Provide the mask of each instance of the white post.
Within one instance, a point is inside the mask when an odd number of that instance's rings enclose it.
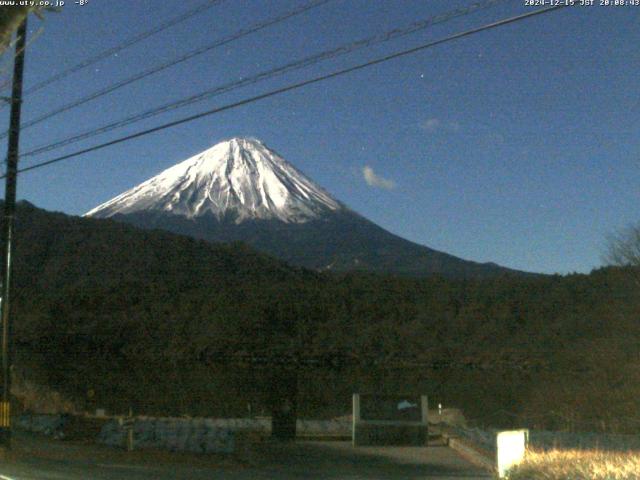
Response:
[[[509,469],[521,462],[524,458],[526,451],[528,436],[528,429],[499,432],[496,437],[497,450],[496,451],[496,457],[498,473],[499,478],[505,478]]]
[[[355,436],[356,432],[356,423],[360,421],[360,397],[358,393],[353,394],[352,423],[352,445],[355,446],[356,444],[356,440]]]
[[[132,408],[130,408],[129,411],[129,419],[128,417],[129,424],[127,434],[127,451],[133,451],[134,442],[133,421],[133,417]]]

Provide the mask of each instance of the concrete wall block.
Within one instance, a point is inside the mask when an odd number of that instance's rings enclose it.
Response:
[[[197,453],[202,453],[200,446],[199,438],[195,435],[190,435],[184,438],[184,451],[192,452]]]
[[[352,423],[351,421],[324,420],[297,420],[297,432],[304,434],[347,434],[351,433]]]
[[[55,435],[62,432],[66,423],[68,416],[64,414],[22,414],[14,420],[16,426],[21,429],[32,432],[41,433],[48,435]]]
[[[156,445],[155,427],[154,422],[146,421],[136,421],[133,428],[134,434],[134,446],[140,446],[151,447]]]
[[[137,420],[134,424],[134,448],[161,448],[173,451],[187,451],[197,453],[229,453],[234,450],[235,438],[231,430],[221,428],[203,419],[156,419],[146,418]],[[126,439],[126,430],[120,426],[117,420],[105,423],[97,438],[98,443],[111,446],[122,447]]]
[[[215,421],[212,419],[205,418],[203,421],[204,426],[208,429],[211,429],[215,427]]]
[[[156,422],[155,427],[155,437],[158,442],[164,442],[168,434],[169,428],[169,422],[165,419],[161,419]]]
[[[124,445],[125,436],[125,432],[121,427],[115,419],[104,424],[97,438],[97,442],[103,444],[111,446],[120,446]]]

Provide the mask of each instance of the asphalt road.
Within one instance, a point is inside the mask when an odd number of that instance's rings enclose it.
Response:
[[[349,480],[372,480],[376,479],[403,480],[423,479],[432,480],[476,480],[493,478],[488,473],[470,464],[446,446],[415,447],[353,448],[348,442],[300,442],[289,444],[275,444],[267,442],[242,449],[240,453],[231,457],[207,455],[175,454],[153,451],[133,452],[129,453],[104,447],[57,442],[32,435],[23,434],[15,441],[12,455],[0,464],[0,480],[114,480],[118,479],[137,480],[200,480],[216,478],[233,480],[274,479],[292,480],[305,479]]]

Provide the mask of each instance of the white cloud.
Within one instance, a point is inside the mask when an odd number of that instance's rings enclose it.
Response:
[[[444,122],[437,118],[430,118],[420,124],[420,128],[425,131],[434,133],[432,132],[442,131],[456,133],[461,130],[461,126],[457,121]]]
[[[424,130],[432,132],[436,130],[437,130],[441,123],[437,118],[431,118],[423,122],[421,126]]]
[[[373,187],[386,189],[389,190],[396,188],[396,184],[393,180],[387,179],[375,173],[373,169],[367,165],[362,168],[363,178],[368,185]]]

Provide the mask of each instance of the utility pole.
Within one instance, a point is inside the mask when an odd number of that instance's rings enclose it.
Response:
[[[1,349],[2,379],[2,397],[0,401],[0,448],[7,451],[11,445],[11,421],[10,400],[11,378],[11,350],[10,335],[11,331],[10,302],[10,297],[12,262],[12,250],[16,195],[18,154],[19,154],[20,117],[21,109],[24,60],[26,46],[27,18],[25,18],[17,31],[17,40],[15,48],[15,52],[8,145],[8,150],[6,164],[6,174],[3,233],[2,296],[0,300],[0,314],[2,326]]]

